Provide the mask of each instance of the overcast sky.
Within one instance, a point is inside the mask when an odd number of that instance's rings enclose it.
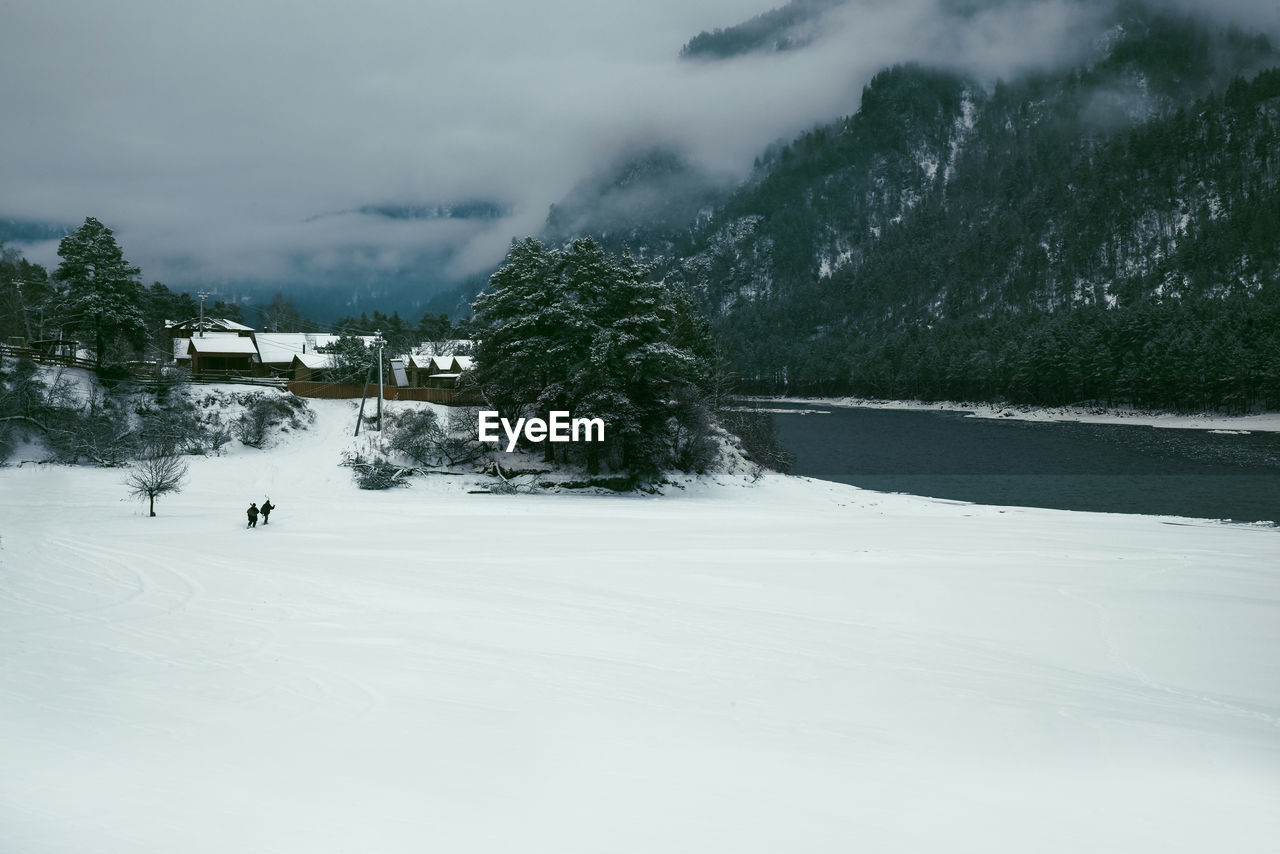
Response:
[[[435,0],[220,0],[216,3],[167,0],[0,0],[0,216],[77,224],[94,215],[111,227],[147,282],[158,278],[182,289],[207,281],[287,278],[349,264],[392,269],[427,247],[454,247],[453,275],[487,269],[500,259],[511,238],[539,231],[549,205],[630,144],[672,144],[703,167],[741,176],[764,145],[856,109],[860,90],[876,69],[910,59],[958,64],[988,77],[1061,62],[1080,52],[1097,14],[1073,0],[1016,0],[960,23],[938,12],[938,0],[856,0],[827,17],[822,38],[806,50],[708,64],[678,61],[679,47],[697,32],[732,25],[779,4],[768,0],[482,0],[446,3]],[[372,204],[430,205],[487,198],[510,206],[511,216],[495,221],[393,221],[354,214],[313,217]],[[1272,30],[1280,15],[1273,2],[1233,1],[1246,21]],[[52,266],[54,245],[25,246],[27,257]]]

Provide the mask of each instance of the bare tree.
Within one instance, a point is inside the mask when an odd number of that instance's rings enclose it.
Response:
[[[156,516],[154,509],[155,498],[160,495],[179,492],[183,486],[187,471],[187,466],[176,454],[158,453],[138,461],[134,466],[125,484],[130,487],[130,494],[136,497],[149,499],[150,517]]]
[[[390,449],[406,455],[421,465],[432,468],[460,466],[476,462],[486,456],[489,446],[479,442],[477,433],[478,425],[476,410],[472,408],[451,408],[444,424],[431,409],[424,409],[403,411],[389,419]]]

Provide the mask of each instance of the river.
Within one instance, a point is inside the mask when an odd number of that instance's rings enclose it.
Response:
[[[871,409],[787,404],[762,408],[793,410],[772,413],[783,446],[796,457],[790,473],[874,489],[990,504],[1108,512],[1170,515],[1249,522],[1280,521],[1280,433],[1221,431],[972,418],[958,412]]]

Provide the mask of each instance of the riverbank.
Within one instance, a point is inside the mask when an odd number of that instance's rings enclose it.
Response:
[[[1257,432],[1280,432],[1280,411],[1244,416],[1228,416],[1210,413],[1183,414],[1134,409],[1118,409],[1099,407],[1042,407],[981,403],[884,400],[850,397],[828,398],[800,397],[747,397],[742,399],[769,406],[801,405],[896,410],[949,411],[967,413],[969,417],[1044,422],[1057,422],[1146,426],[1162,428]]]

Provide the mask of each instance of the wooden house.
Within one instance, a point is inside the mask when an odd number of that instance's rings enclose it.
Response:
[[[402,357],[405,368],[408,387],[423,387],[426,379],[432,371],[431,362],[431,357],[418,354],[410,354]]]
[[[300,382],[328,382],[327,371],[333,367],[334,361],[333,354],[317,353],[306,353],[304,354],[295,354],[291,362],[292,374],[292,380]]]
[[[258,358],[257,348],[252,338],[232,333],[206,333],[203,337],[199,336],[190,339],[187,350],[193,375],[213,375],[229,373],[248,375],[256,373]]]
[[[302,333],[254,333],[253,338],[257,346],[259,362],[257,368],[261,376],[288,377],[294,373],[293,363],[294,357],[314,352],[315,345],[307,339],[315,337]]]
[[[470,356],[460,356],[442,355],[430,357],[426,375],[421,383],[422,387],[454,389],[458,387],[461,374],[472,367],[473,361]]]

